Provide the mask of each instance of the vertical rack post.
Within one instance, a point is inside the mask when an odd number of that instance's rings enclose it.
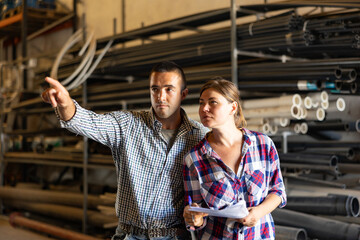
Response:
[[[87,229],[87,223],[88,219],[87,215],[88,203],[88,156],[88,139],[87,137],[83,137],[84,146],[83,149],[83,217],[82,226],[82,230],[86,235]],[[82,104],[85,108],[86,107],[87,103],[87,82],[85,81],[82,86],[83,88],[83,99]]]
[[[236,85],[234,86],[238,86],[238,74],[237,57],[238,53],[237,50],[237,27],[236,23],[237,13],[237,9],[236,0],[231,0],[231,7],[230,11],[231,23],[231,76],[232,82]]]

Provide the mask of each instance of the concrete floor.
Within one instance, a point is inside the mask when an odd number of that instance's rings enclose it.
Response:
[[[0,216],[0,239],[3,240],[25,240],[23,239],[30,240],[56,240],[53,238],[49,238],[43,235],[30,230],[24,229],[26,228],[15,227],[11,226],[9,222],[8,217],[4,216]]]

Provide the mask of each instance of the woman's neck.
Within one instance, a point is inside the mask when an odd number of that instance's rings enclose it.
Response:
[[[209,137],[209,142],[212,142],[218,145],[219,144],[228,147],[230,147],[237,143],[242,141],[242,137],[243,137],[242,131],[234,126],[234,127],[221,128],[212,129],[212,132]]]

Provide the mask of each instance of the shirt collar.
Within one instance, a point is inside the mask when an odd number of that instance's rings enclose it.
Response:
[[[198,128],[196,129],[200,128],[190,121],[186,113],[183,109],[184,108],[180,108],[181,120],[181,124],[179,128],[178,135],[191,131],[194,128]],[[160,132],[162,128],[162,123],[156,118],[154,110],[151,106],[149,111],[150,113],[151,123],[154,129],[158,132]]]
[[[210,133],[211,132],[208,132],[202,141],[202,146],[199,150],[201,155],[202,156],[206,155],[208,157],[212,157],[216,158],[218,157],[211,147],[208,141],[207,142],[207,138]],[[244,138],[244,144],[249,145],[246,147],[249,147],[256,139],[256,138],[253,133],[249,130],[244,128],[240,129],[242,130]]]

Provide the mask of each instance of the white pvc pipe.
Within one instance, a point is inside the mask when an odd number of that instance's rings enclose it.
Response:
[[[268,118],[281,117],[292,118],[296,118],[299,116],[300,112],[299,107],[295,106],[283,106],[281,107],[265,108],[249,109],[245,109],[244,108],[243,113],[246,118],[256,118],[261,117]]]
[[[247,127],[246,128],[253,131],[259,132],[263,131],[262,125],[247,125]]]
[[[268,119],[260,118],[246,118],[246,121],[248,125],[261,125],[269,121],[266,120]]]
[[[274,135],[278,133],[278,126],[274,125],[270,125],[270,130],[269,134]]]
[[[300,106],[302,102],[301,96],[299,94],[296,94],[292,95],[287,95],[279,97],[273,98],[264,98],[260,99],[246,100],[242,102],[242,108],[245,109],[265,108],[268,107],[275,107],[293,105]]]
[[[293,131],[298,134],[300,133],[300,125],[301,124],[297,123],[295,125],[294,123]]]
[[[327,111],[332,112],[340,111],[341,112],[345,110],[346,108],[346,103],[344,99],[340,97],[335,101],[330,101],[329,104]]]
[[[327,101],[329,100],[329,96],[327,92],[326,91],[322,91],[320,92],[308,93],[307,97],[308,95],[312,100],[314,102],[318,102]]]
[[[301,107],[293,105],[292,107],[291,105],[291,117],[298,119],[301,119],[302,112]]]
[[[271,130],[271,128],[270,124],[266,123],[264,125],[263,123],[262,129],[262,133],[267,134],[269,134]]]
[[[314,120],[323,121],[325,119],[326,113],[325,115],[325,110],[321,108],[317,108],[319,109],[312,109],[307,111],[307,114],[306,119],[309,120]]]
[[[307,115],[307,109],[302,107],[301,109],[300,107],[301,112],[299,120],[300,119],[305,119]]]
[[[302,122],[300,125],[300,133],[303,134],[307,134],[308,130],[308,124],[306,122]]]
[[[289,118],[280,118],[280,126],[285,127],[289,125],[290,123],[290,122]]]
[[[273,125],[284,127],[288,126],[290,122],[289,118],[286,118],[283,117],[279,118],[273,118],[269,119],[270,124]]]
[[[326,110],[329,108],[329,101],[325,101],[327,102],[321,102],[321,107]]]
[[[304,107],[307,109],[311,109],[313,105],[313,102],[311,97],[310,96],[306,96],[304,99],[303,104],[304,102]]]

